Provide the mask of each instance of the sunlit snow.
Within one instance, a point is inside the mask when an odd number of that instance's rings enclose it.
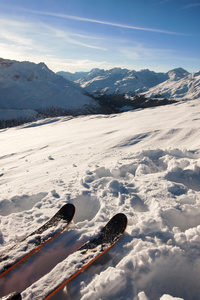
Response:
[[[0,177],[1,187],[0,210],[0,250],[4,251],[47,221],[64,203],[73,203],[76,207],[76,214],[73,222],[67,230],[24,263],[9,275],[0,279],[0,297],[14,290],[22,292],[22,300],[43,299],[53,285],[66,276],[66,267],[77,269],[78,256],[72,253],[98,232],[115,213],[122,212],[128,216],[128,226],[126,232],[117,244],[106,253],[95,263],[75,278],[52,299],[94,300],[100,299],[109,300],[114,299],[129,300],[166,300],[179,299],[190,300],[199,299],[200,291],[200,130],[200,98],[160,107],[136,110],[116,115],[81,116],[76,118],[62,117],[43,120],[8,129],[0,130]]]

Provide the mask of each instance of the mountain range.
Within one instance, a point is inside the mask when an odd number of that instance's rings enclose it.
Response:
[[[143,108],[173,103],[182,99],[185,100],[197,99],[200,95],[200,72],[190,73],[182,68],[177,68],[164,73],[161,72],[157,73],[147,69],[139,71],[117,68],[109,70],[94,69],[89,72],[78,72],[74,73],[64,72],[58,72],[57,74],[61,75],[73,81],[85,90],[90,95],[97,99],[108,109],[115,112],[123,111],[138,108]]]
[[[36,64],[31,62],[26,61],[22,62],[0,58],[0,127],[8,126],[33,120],[39,118],[62,115],[74,115],[104,113],[115,113],[136,108],[142,108],[172,103],[181,99],[188,100],[200,97],[200,72],[190,73],[181,68],[177,68],[164,73],[151,71],[147,69],[139,71],[117,68],[106,70],[94,68],[89,72],[78,72],[74,73],[66,72],[60,72],[54,73],[43,63]]]
[[[200,93],[199,87],[200,85],[200,72],[190,74],[190,73],[182,68],[177,68],[164,73],[158,73],[146,69],[138,71],[118,68],[115,68],[110,70],[94,69],[89,72],[75,72],[77,73],[62,72],[56,73],[66,78],[73,81],[83,88],[89,93],[97,97],[100,97],[105,95],[122,94],[126,95],[126,98],[135,96],[139,94],[147,96],[150,98],[160,95],[169,99],[170,100],[177,100],[177,98],[192,99],[199,97]]]
[[[0,119],[10,119],[10,116],[15,119],[15,117],[24,119],[29,118],[31,119],[39,114],[43,116],[48,115],[54,115],[71,114],[75,115],[101,112],[100,106],[97,101],[86,95],[83,89],[73,82],[68,80],[61,76],[57,75],[52,71],[43,63],[37,64],[25,61],[25,62],[14,61],[12,60],[0,59]]]

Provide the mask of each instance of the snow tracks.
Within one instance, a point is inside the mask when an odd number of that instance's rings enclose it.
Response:
[[[200,276],[200,174],[200,153],[195,151],[169,150],[156,149],[143,151],[128,156],[119,160],[117,164],[111,167],[97,167],[86,172],[81,181],[83,192],[74,200],[74,204],[80,205],[85,218],[99,220],[113,213],[120,211],[127,215],[129,223],[127,232],[117,247],[113,248],[110,252],[109,262],[105,268],[96,268],[96,275],[89,279],[87,285],[80,291],[79,298],[84,299],[125,299],[123,294],[125,289],[129,291],[130,299],[159,299],[163,295],[167,294],[188,300],[197,299],[200,292],[199,284]]]

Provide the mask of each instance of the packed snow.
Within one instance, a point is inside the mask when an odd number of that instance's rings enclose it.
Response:
[[[75,278],[51,299],[95,300],[99,299],[106,300],[116,299],[128,300],[195,300],[200,298],[200,124],[200,99],[190,101],[184,101],[168,106],[136,110],[114,115],[79,116],[75,118],[63,117],[42,120],[0,131],[0,174],[1,188],[0,211],[0,251],[5,251],[46,222],[64,203],[72,203],[77,207],[74,221],[66,231],[6,276],[0,279],[0,297],[15,290],[21,291],[23,300],[44,299],[50,287],[66,277],[69,269],[76,270],[79,258],[74,251],[96,235],[112,216],[120,212],[126,214],[128,221],[127,230],[121,239],[98,260]],[[13,259],[19,254],[12,250]]]

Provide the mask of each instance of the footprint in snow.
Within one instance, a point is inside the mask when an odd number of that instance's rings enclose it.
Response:
[[[6,216],[12,213],[16,213],[21,212],[26,210],[30,210],[36,203],[40,202],[43,198],[47,196],[48,193],[40,192],[42,193],[40,193],[33,195],[29,195],[15,196],[10,199],[5,199],[0,202],[0,215],[5,216]]]
[[[60,198],[60,195],[55,191],[57,190],[52,190],[51,193],[54,198]]]
[[[144,203],[138,195],[134,195],[134,197],[130,199],[131,204],[131,208],[132,206],[134,210],[138,212],[145,212],[149,211],[149,210],[148,206]]]

